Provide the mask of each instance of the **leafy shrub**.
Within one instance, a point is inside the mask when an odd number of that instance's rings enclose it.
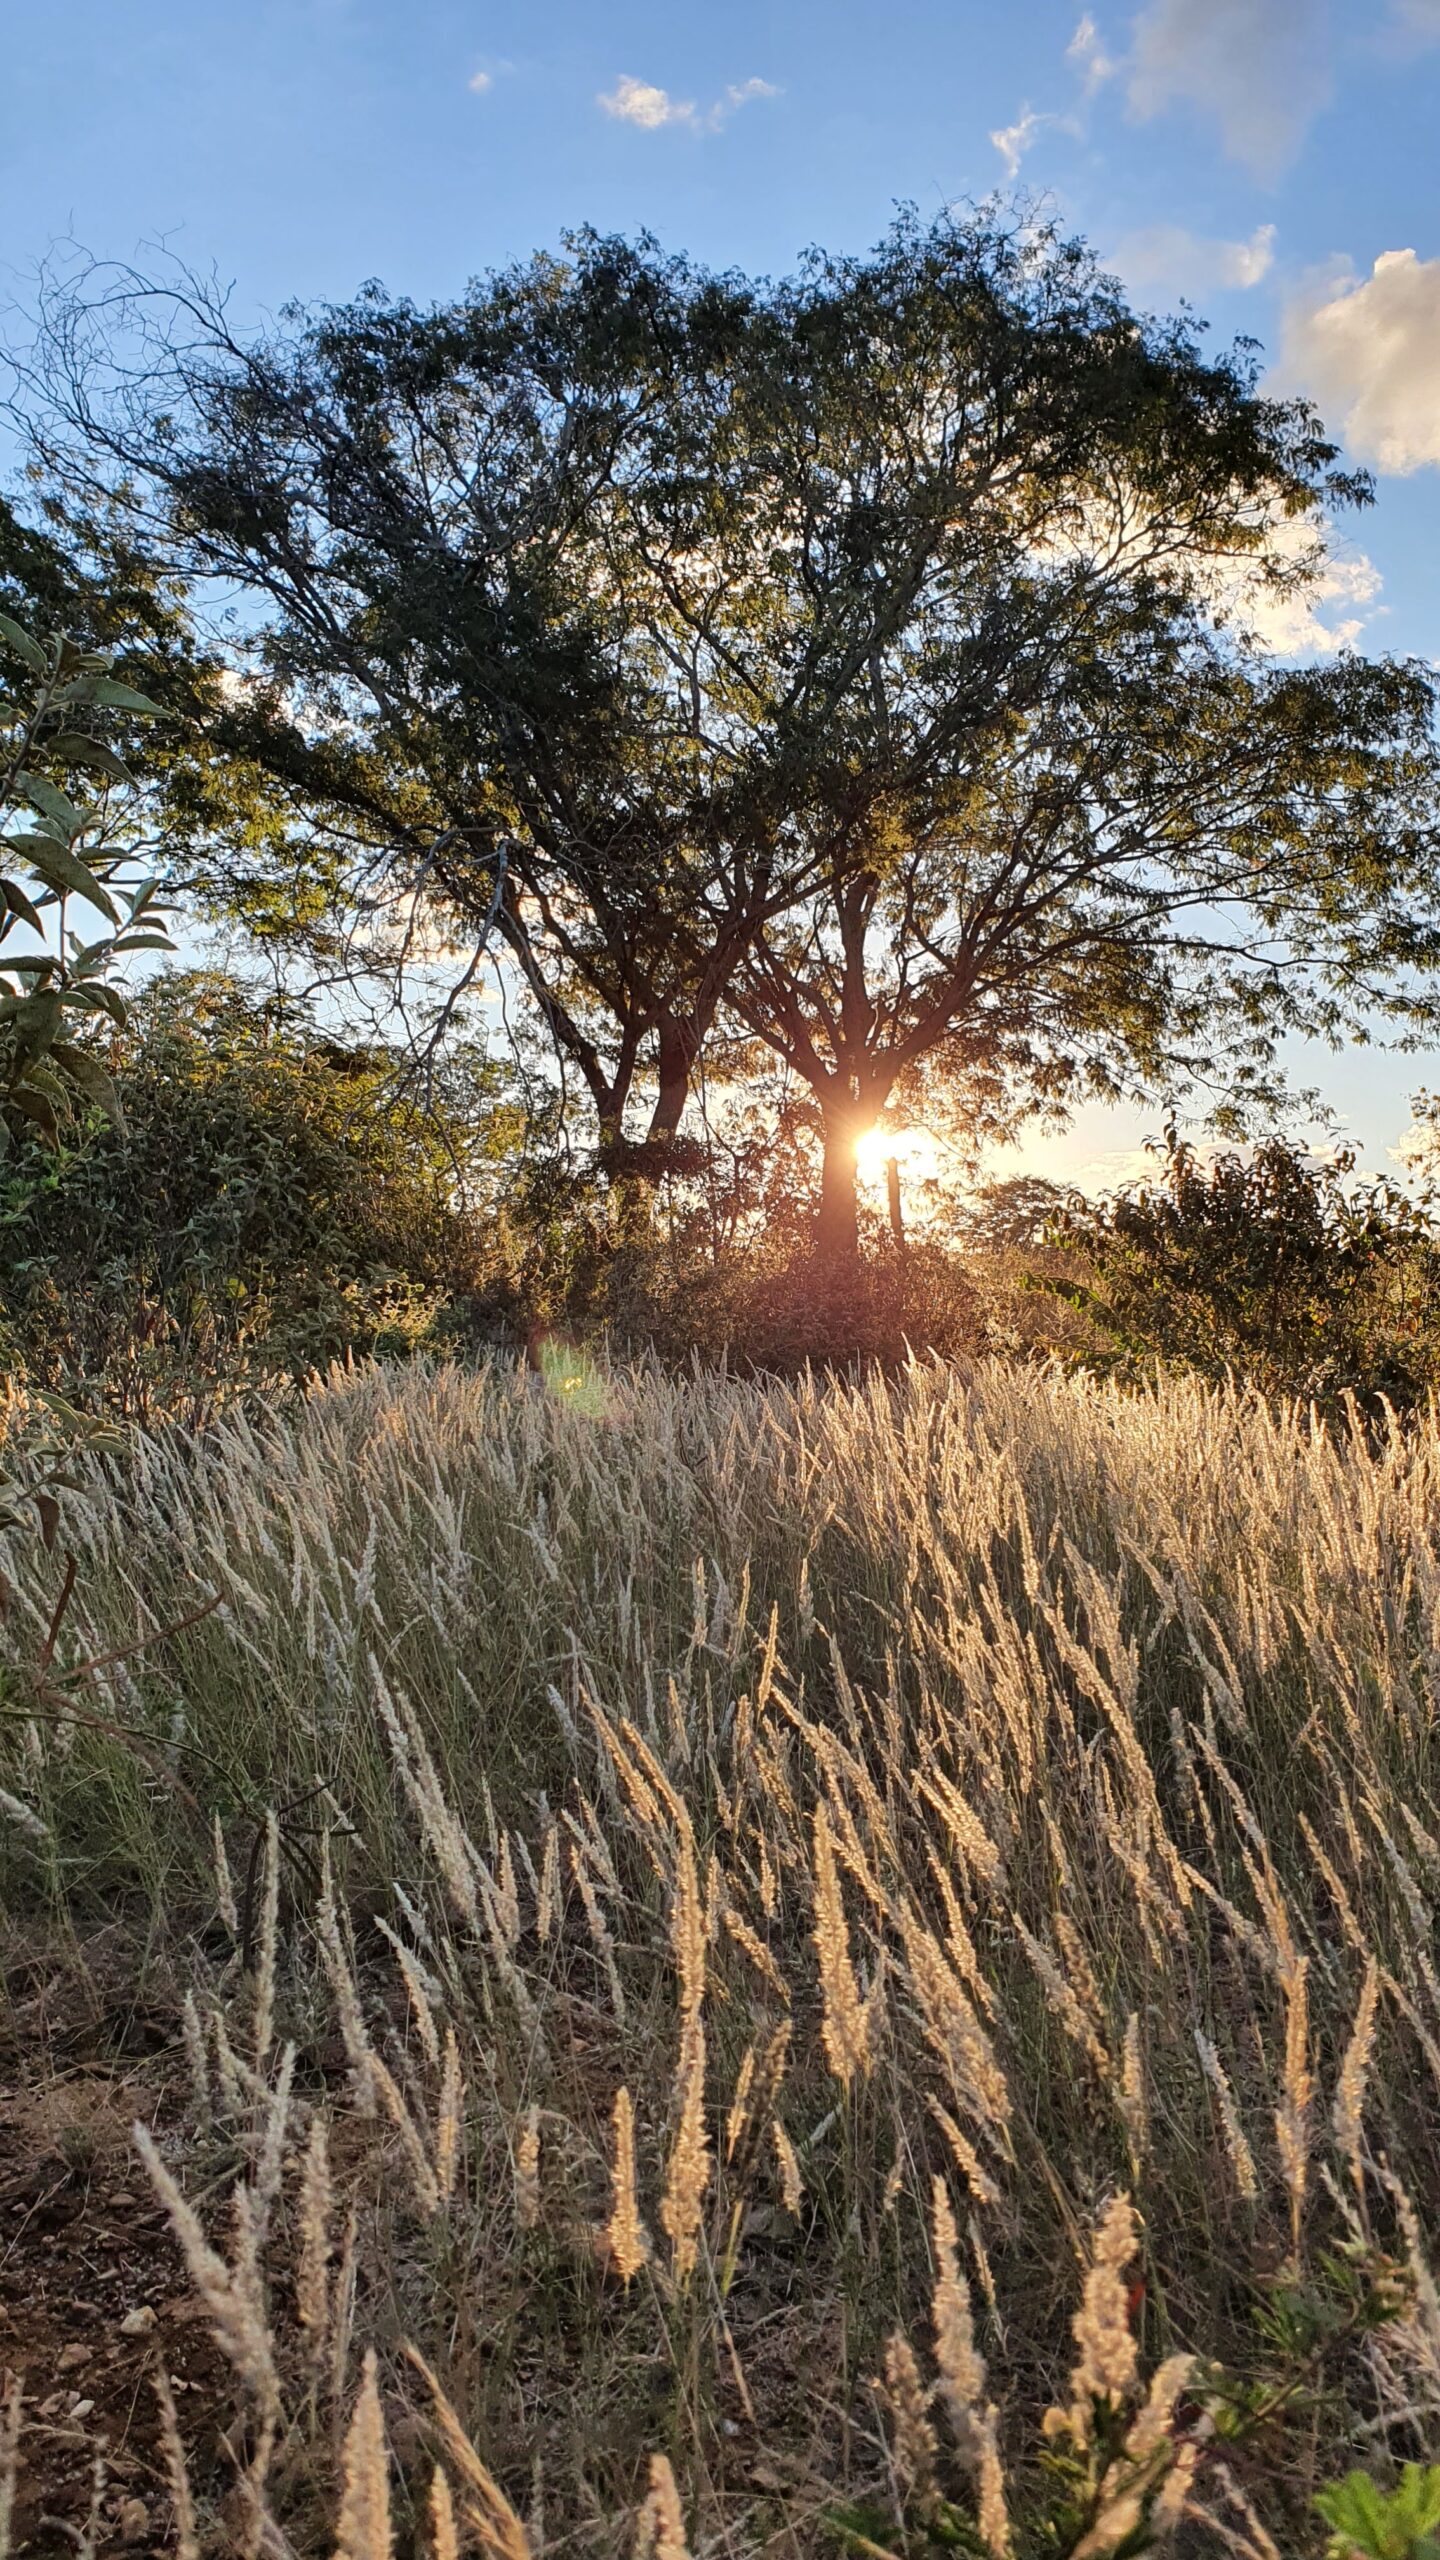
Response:
[[[723,1361],[738,1374],[794,1375],[807,1367],[835,1369],[875,1365],[895,1369],[910,1356],[932,1350],[953,1356],[974,1349],[980,1340],[980,1307],[972,1280],[956,1256],[937,1244],[912,1243],[901,1252],[882,1251],[846,1267],[792,1248],[782,1240],[776,1249],[733,1247],[714,1259],[674,1251],[657,1240],[623,1243],[596,1266],[588,1289],[573,1295],[569,1314],[585,1331],[602,1331],[630,1347],[646,1346],[668,1361]]]
[[[1348,1391],[1404,1407],[1418,1401],[1440,1374],[1440,1234],[1425,1207],[1388,1180],[1353,1182],[1353,1155],[1320,1160],[1279,1139],[1207,1161],[1170,1133],[1159,1177],[1096,1204],[1072,1197],[1051,1232],[1071,1257],[1070,1274],[1040,1271],[1034,1284],[1066,1300],[1095,1324],[1107,1359],[1122,1366],[1159,1362],[1215,1378],[1233,1371],[1264,1390],[1333,1401]]]
[[[1364,2471],[1354,2470],[1341,2482],[1318,2494],[1314,2503],[1331,2528],[1330,2560],[1427,2560],[1440,2560],[1440,2543],[1435,2536],[1440,2523],[1440,2465],[1405,2464],[1398,2485],[1386,2494]]]
[[[481,1217],[490,1157],[505,1142],[505,1113],[483,1064],[456,1073],[449,1096],[431,1114],[396,1096],[387,1056],[344,1048],[303,1022],[287,1022],[230,979],[195,973],[158,981],[110,1045],[109,1064],[124,1123],[111,1127],[97,1114],[62,1154],[22,1147],[0,1177],[0,1284],[10,1345],[31,1376],[49,1385],[104,1379],[109,1399],[127,1410],[150,1410],[163,1383],[189,1375],[202,1384],[239,1363],[304,1370],[349,1350],[403,1350],[432,1337],[447,1311],[484,1282],[490,1265]]]

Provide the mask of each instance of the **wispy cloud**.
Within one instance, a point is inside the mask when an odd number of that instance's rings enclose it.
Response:
[[[1279,658],[1328,657],[1357,646],[1380,607],[1383,578],[1374,561],[1361,549],[1331,547],[1313,584],[1290,595],[1257,593],[1249,600],[1247,620],[1261,646]]]
[[[1084,98],[1091,98],[1121,67],[1104,49],[1095,20],[1088,10],[1080,19],[1066,51],[1066,58],[1074,67],[1081,80]]]
[[[1085,128],[1076,113],[1056,110],[1037,110],[1026,101],[1014,123],[991,131],[989,138],[1003,164],[1007,180],[1014,184],[1024,159],[1047,128],[1078,137]],[[1082,104],[1088,102],[1119,67],[1104,50],[1095,18],[1087,11],[1079,20],[1066,51],[1066,59],[1079,79]]]
[[[480,68],[469,78],[468,87],[471,92],[478,95],[484,94],[494,87],[494,73]]]
[[[644,130],[655,130],[678,125],[696,133],[718,132],[735,112],[751,102],[776,98],[780,93],[777,85],[757,77],[728,85],[721,97],[702,110],[693,99],[677,98],[661,86],[641,80],[630,74],[620,74],[613,90],[598,94],[597,103],[609,116]]]
[[[1382,252],[1364,281],[1343,270],[1296,296],[1286,313],[1282,361],[1341,429],[1354,453],[1388,474],[1407,475],[1425,466],[1440,468],[1440,257],[1422,261],[1412,247]]]
[[[1016,179],[1023,160],[1044,128],[1054,125],[1072,133],[1075,129],[1072,119],[1053,112],[1035,110],[1026,105],[1013,125],[991,131],[989,139],[1001,158],[1008,179],[1012,182]]]
[[[1313,117],[1330,95],[1326,0],[1152,0],[1135,21],[1127,90],[1132,111],[1144,121],[1179,103],[1188,103],[1217,122],[1226,150],[1260,178],[1272,178],[1292,159]]]
[[[1273,266],[1276,226],[1267,222],[1243,240],[1206,237],[1177,225],[1161,224],[1143,228],[1121,237],[1107,260],[1134,290],[1160,289],[1176,295],[1197,296],[1219,289],[1247,289],[1260,283]]]

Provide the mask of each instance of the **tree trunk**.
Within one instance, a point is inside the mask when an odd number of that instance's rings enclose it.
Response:
[[[903,1251],[905,1242],[902,1206],[899,1160],[893,1155],[886,1159],[885,1166],[889,1217],[893,1238],[897,1249]]]
[[[658,1089],[646,1139],[659,1158],[676,1135],[689,1094],[690,1080],[699,1043],[692,1025],[663,1017],[658,1029]]]
[[[815,1246],[818,1259],[838,1269],[857,1260],[859,1249],[857,1189],[858,1175],[856,1148],[859,1131],[854,1115],[825,1115],[820,1204],[815,1233]]]

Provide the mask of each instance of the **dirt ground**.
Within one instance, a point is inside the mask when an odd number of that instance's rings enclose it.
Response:
[[[130,2139],[133,2122],[162,2123],[171,2108],[182,2063],[173,2019],[142,2007],[106,1974],[103,1949],[86,1949],[86,1966],[20,1957],[6,1948],[6,2006],[0,2013],[0,2376],[19,2372],[23,2385],[21,2456],[13,2531],[15,2551],[45,2559],[82,2548],[96,2492],[96,2456],[104,2451],[95,2551],[156,2555],[172,2550],[171,2516],[151,2377],[163,2360],[186,2435],[188,2403],[212,2435],[219,2362]]]
[[[202,2216],[225,2195],[237,2169],[231,2153],[208,2155],[183,2126],[188,2081],[177,2003],[137,1999],[121,1932],[64,1955],[16,1946],[0,1929],[0,2399],[8,2376],[19,2373],[24,2393],[12,2552],[52,2560],[86,2549],[141,2559],[174,2553],[173,2515],[152,2378],[168,2375],[197,2496],[223,2533],[235,2475],[220,2432],[235,2413],[235,2392],[132,2141],[137,2118],[186,2152],[184,2186]],[[780,2560],[797,2560],[802,2546],[786,2513],[814,2513],[817,2414],[832,2435],[843,2423],[831,2395],[840,2343],[820,2317],[791,2298],[797,2235],[785,2216],[754,2217],[751,2254],[731,2307],[741,2332],[747,2382],[720,2372],[721,2459],[731,2494],[768,2526],[764,2547]],[[530,2379],[537,2442],[554,2426],[557,2477],[573,2457],[574,2409],[538,2369]],[[398,2407],[386,2413],[393,2453],[428,2463],[434,2454],[413,2416]],[[323,2082],[343,2075],[344,2047],[333,2037],[305,2053],[306,2070]],[[763,2455],[756,2447],[752,2396],[768,2413]]]

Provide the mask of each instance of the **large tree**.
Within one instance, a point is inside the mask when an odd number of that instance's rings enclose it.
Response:
[[[1356,1029],[1386,1007],[1412,1025],[1433,1019],[1427,974],[1440,954],[1432,684],[1422,668],[1359,662],[1277,669],[1245,631],[1256,601],[1305,587],[1321,510],[1365,497],[1304,405],[1264,398],[1246,352],[1208,360],[1191,326],[1139,319],[1081,248],[1021,223],[947,217],[927,229],[906,217],[869,259],[809,259],[793,281],[754,283],[589,235],[432,313],[367,294],[244,343],[205,296],[149,297],[128,281],[50,310],[48,451],[82,498],[123,496],[143,539],[189,578],[237,583],[259,606],[254,655],[270,686],[226,714],[250,751],[350,820],[368,856],[492,930],[592,1098],[602,1138],[622,1157],[635,1095],[649,1079],[651,1160],[678,1128],[695,1059],[718,1020],[739,1025],[810,1087],[824,1132],[821,1243],[853,1251],[856,1139],[895,1098],[940,1084],[995,1126],[1079,1083],[1264,1093],[1285,1031]]]

